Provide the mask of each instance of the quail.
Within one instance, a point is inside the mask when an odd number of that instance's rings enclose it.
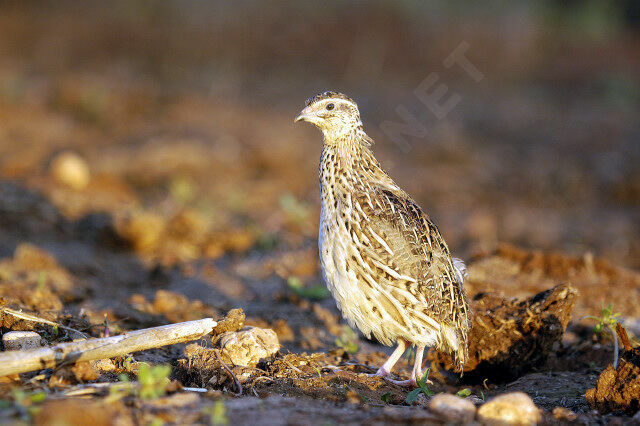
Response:
[[[423,373],[422,364],[425,347],[432,347],[450,354],[461,369],[468,356],[468,332],[470,325],[470,312],[463,284],[467,272],[463,261],[451,257],[448,247],[436,226],[413,199],[394,182],[381,167],[371,151],[373,140],[365,133],[357,104],[344,94],[329,91],[310,97],[295,121],[311,122],[322,131],[324,143],[319,164],[319,182],[321,197],[321,209],[319,233],[319,251],[323,277],[345,319],[369,338],[373,337],[386,346],[398,346],[375,374],[389,379],[393,367],[408,347],[416,345],[414,365],[409,380],[393,381],[404,386],[414,386]]]

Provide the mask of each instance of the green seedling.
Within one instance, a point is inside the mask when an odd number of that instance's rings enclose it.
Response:
[[[344,325],[342,334],[336,338],[335,343],[336,346],[343,349],[350,354],[354,354],[358,352],[360,348],[359,348],[357,335],[355,333],[350,327]]]
[[[429,398],[435,394],[427,387],[428,377],[430,370],[428,367],[422,378],[418,379],[417,383],[418,387],[409,393],[406,398],[406,402],[411,405],[417,400],[418,396],[422,393]]]
[[[326,286],[322,285],[309,286],[305,286],[300,278],[293,276],[286,281],[289,287],[294,293],[303,298],[314,300],[322,300],[328,298],[330,294]]]
[[[392,396],[390,392],[385,392],[385,393],[381,395],[381,400],[385,403],[389,404]]]
[[[145,400],[153,400],[165,395],[168,386],[170,382],[169,377],[172,368],[168,365],[151,366],[146,363],[140,363],[138,367],[137,376],[137,382],[131,382],[126,374],[121,374],[119,377],[122,383],[114,386],[110,390],[109,400],[116,400],[128,395],[136,395]]]
[[[46,273],[45,271],[41,271],[39,274],[36,288],[37,288],[38,291],[40,291],[44,290],[46,282]]]
[[[12,407],[18,412],[22,420],[29,421],[37,414],[40,409],[40,404],[45,400],[47,395],[44,391],[40,391],[28,392],[21,389],[13,389],[11,395],[12,400],[0,400],[0,408],[4,409],[8,409]]]
[[[201,412],[205,415],[209,417],[209,421],[212,426],[223,426],[229,424],[229,420],[226,414],[226,408],[222,399],[218,399],[211,405],[204,407]]]
[[[192,180],[185,176],[174,176],[169,183],[169,193],[173,200],[175,200],[176,204],[183,205],[188,205],[196,199],[198,190],[196,184]]]
[[[601,334],[605,328],[611,333],[614,343],[614,356],[613,367],[617,370],[619,346],[615,329],[615,327],[619,320],[618,317],[622,314],[613,312],[613,305],[611,302],[606,308],[603,301],[601,308],[601,316],[585,316],[580,319],[591,319],[597,321],[597,323],[594,327],[594,332],[597,334]]]
[[[310,215],[309,211],[309,207],[304,203],[298,200],[293,194],[288,193],[282,195],[279,200],[280,208],[291,221],[300,225],[308,221]]]
[[[456,394],[458,397],[465,398],[469,397],[471,395],[471,391],[468,387],[457,392]]]
[[[151,367],[148,363],[142,363],[139,367],[138,373],[139,395],[143,400],[152,400],[164,395],[170,382],[169,377],[172,368],[168,365],[160,365]]]

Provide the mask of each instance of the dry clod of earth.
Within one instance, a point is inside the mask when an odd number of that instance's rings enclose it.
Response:
[[[94,401],[89,401],[82,399],[75,399],[57,400],[53,399],[44,403],[34,419],[35,426],[60,425],[81,425],[102,426],[117,425],[126,426],[134,424],[133,420],[121,404],[118,403],[112,404]]]
[[[475,416],[476,408],[472,402],[467,399],[450,394],[437,394],[429,401],[428,406],[429,410],[435,414],[447,423],[466,424],[472,422]]]
[[[246,327],[242,330],[237,332],[226,332],[220,336],[219,344],[220,344],[222,360],[236,366],[255,366],[262,360],[266,360],[271,358],[280,350],[280,345],[276,333],[270,329],[264,329],[256,327]]]
[[[478,410],[477,415],[477,419],[481,424],[489,426],[518,425],[535,425],[540,421],[541,417],[540,411],[529,396],[521,392],[514,392],[500,395],[483,404]]]
[[[640,347],[625,351],[621,354],[617,370],[611,364],[603,371],[599,377],[595,388],[591,388],[586,392],[585,397],[590,406],[603,414],[611,412],[623,412],[628,415],[634,415],[640,408]]]
[[[475,296],[471,304],[473,314],[472,327],[469,334],[469,359],[464,368],[465,381],[489,379],[495,382],[503,382],[517,378],[543,362],[554,349],[554,344],[560,341],[571,317],[571,313],[578,294],[577,290],[567,284],[562,284],[523,300],[505,298],[495,293],[482,293]],[[455,367],[450,357],[439,353],[432,355],[449,370]]]
[[[229,331],[233,332],[241,329],[244,325],[245,315],[242,309],[237,309],[237,308],[229,311],[225,317],[225,318],[217,322],[217,324],[213,331],[213,336],[218,335]]]
[[[33,349],[42,346],[42,341],[41,337],[38,333],[31,331],[12,331],[5,333],[2,337],[2,342],[6,351],[12,350]]]

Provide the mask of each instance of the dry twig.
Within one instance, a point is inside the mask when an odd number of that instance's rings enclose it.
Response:
[[[20,373],[47,368],[53,368],[77,362],[109,358],[147,349],[195,340],[211,332],[217,323],[211,317],[199,320],[191,321],[129,332],[121,335],[59,344],[51,347],[20,351],[9,351],[0,354],[0,377],[12,374]]]

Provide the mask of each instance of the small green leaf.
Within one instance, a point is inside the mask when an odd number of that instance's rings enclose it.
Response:
[[[419,395],[422,391],[421,387],[416,389],[412,390],[407,396],[406,398],[406,402],[411,405],[416,401]]]
[[[385,393],[381,395],[381,400],[386,403],[390,403],[391,393],[389,392],[385,392]]]
[[[471,391],[468,387],[457,392],[456,395],[460,397],[465,398],[471,395]]]
[[[30,398],[29,398],[31,402],[36,403],[43,402],[46,398],[46,393],[42,391],[38,392],[33,393],[35,394],[30,395]]]
[[[430,368],[427,368],[424,373],[422,377],[418,381],[418,385],[422,388],[426,388],[427,384],[426,382],[427,382],[430,370]]]

